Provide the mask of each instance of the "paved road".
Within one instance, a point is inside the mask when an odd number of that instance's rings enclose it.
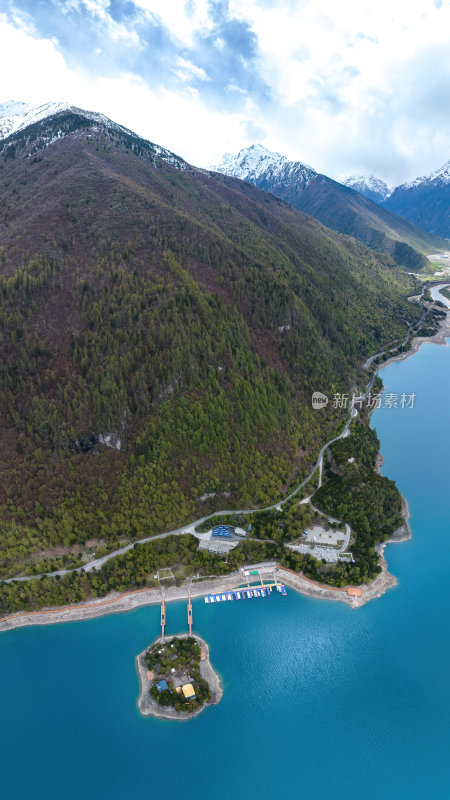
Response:
[[[129,544],[106,555],[77,568],[57,571],[44,574],[48,577],[63,576],[71,572],[99,570],[108,560],[131,550],[138,544],[144,544],[151,541],[174,535],[195,534],[195,527],[201,524],[213,516],[217,516],[229,514],[247,514],[257,511],[267,511],[279,509],[295,496],[310,481],[317,469],[322,470],[324,453],[331,444],[348,435],[351,421],[358,413],[352,401],[348,420],[342,433],[327,442],[320,451],[317,461],[309,474],[288,496],[274,504],[264,508],[252,509],[236,509],[224,510],[200,518],[186,525],[170,531],[144,538]],[[9,583],[15,581],[26,581],[43,577],[43,575],[33,575],[31,576],[23,576],[6,579],[2,582]],[[372,377],[363,397],[366,397],[374,381],[374,377]]]
[[[43,575],[23,576],[6,579],[2,582],[9,583],[15,581],[26,581],[42,577],[63,576],[71,572],[99,570],[107,561],[131,550],[138,544],[144,544],[151,541],[174,535],[195,534],[194,528],[213,516],[232,514],[247,514],[257,511],[281,510],[284,505],[301,491],[312,478],[315,472],[319,469],[319,485],[321,485],[324,453],[329,446],[340,439],[348,436],[351,422],[357,416],[358,412],[354,405],[354,401],[352,398],[349,416],[343,431],[337,436],[325,443],[321,449],[316,462],[310,473],[289,495],[273,504],[264,508],[252,509],[233,509],[219,511],[212,515],[204,516],[186,525],[167,532],[147,537],[127,545],[104,556],[75,569],[60,570]],[[376,376],[372,375],[365,392],[360,398],[364,399],[368,396]],[[375,358],[381,354],[377,354],[368,359],[364,365],[367,370]],[[412,325],[404,342],[405,344],[414,326]],[[420,321],[422,321],[426,313],[425,311]]]
[[[426,309],[423,313],[421,319],[416,323],[409,328],[407,334],[405,338],[400,344],[389,350],[384,350],[377,353],[369,358],[363,365],[365,369],[369,369],[371,365],[378,357],[383,355],[387,352],[391,353],[395,353],[398,349],[406,344],[409,338],[411,333],[414,329],[419,327],[422,323],[426,315],[428,310]],[[422,299],[425,289],[425,285],[422,289],[421,293],[418,297],[419,301]]]

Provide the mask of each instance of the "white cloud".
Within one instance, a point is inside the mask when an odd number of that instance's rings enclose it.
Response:
[[[371,171],[392,182],[414,177],[440,165],[450,158],[450,1],[416,0],[339,0],[279,0],[270,4],[263,0],[230,0],[230,14],[248,24],[258,40],[256,68],[268,88],[268,99],[261,101],[235,80],[229,80],[224,96],[242,97],[240,110],[233,113],[209,105],[213,85],[205,65],[198,66],[193,48],[196,35],[214,32],[208,0],[134,0],[141,14],[166,26],[185,52],[175,51],[170,71],[181,80],[180,88],[160,88],[164,75],[156,84],[128,71],[117,75],[88,74],[82,67],[68,67],[54,38],[39,39],[32,17],[17,11],[12,19],[0,14],[0,73],[4,76],[2,96],[37,103],[60,99],[99,111],[203,167],[218,160],[222,154],[252,144],[256,134],[265,146],[307,163],[330,175]],[[86,9],[101,21],[108,36],[138,50],[143,46],[133,27],[111,20],[109,0],[65,0],[66,8]],[[219,60],[226,45],[221,34],[211,46]],[[107,52],[107,39],[103,45],[95,51]]]
[[[210,17],[208,0],[194,0],[190,2],[182,0],[149,0],[134,0],[136,6],[145,11],[148,15],[161,21],[181,43],[191,46],[193,42],[193,38],[196,33],[209,31],[212,27],[212,22]]]
[[[187,81],[191,78],[194,77],[200,80],[205,81],[209,80],[208,76],[203,69],[198,67],[188,60],[183,58],[178,58],[177,63],[178,68],[177,73],[183,81]]]
[[[237,114],[211,112],[195,91],[187,86],[181,95],[165,89],[152,90],[142,79],[130,74],[122,74],[117,78],[93,77],[81,69],[70,69],[52,40],[35,38],[11,24],[0,13],[0,74],[8,75],[8,86],[3,87],[4,95],[0,100],[20,99],[37,105],[52,100],[65,100],[79,107],[100,112],[149,139],[179,154],[192,163],[206,166],[220,158],[224,149],[232,150],[239,147],[245,132],[246,119]]]
[[[62,11],[66,14],[71,11],[76,11],[80,13],[85,11],[102,23],[109,37],[115,42],[120,41],[130,46],[140,47],[140,42],[139,37],[133,28],[128,27],[124,24],[116,22],[110,15],[110,0],[62,0],[59,5]]]
[[[267,137],[265,143],[295,158],[313,163],[318,169],[333,174],[357,168],[365,170],[385,167],[385,177],[399,179],[415,174],[421,163],[446,161],[450,154],[449,118],[439,136],[429,137],[434,115],[443,117],[439,106],[447,106],[450,84],[445,88],[441,83],[442,94],[435,97],[434,105],[421,103],[421,90],[429,94],[450,58],[450,2],[443,2],[438,10],[433,0],[378,0],[343,0],[338,4],[324,0],[307,0],[303,2],[280,2],[268,8],[255,0],[232,0],[231,7],[236,15],[249,21],[258,38],[261,75],[270,86],[279,108],[274,121],[266,125]],[[426,64],[420,54],[426,49],[440,51],[441,65]],[[413,107],[409,90],[408,73],[414,73],[416,100]],[[414,67],[419,60],[423,63],[421,73]]]

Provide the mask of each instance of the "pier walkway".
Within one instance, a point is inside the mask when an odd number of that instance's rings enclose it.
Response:
[[[234,589],[229,589],[225,591],[205,596],[205,603],[209,603],[222,602],[257,597],[265,597],[271,595],[273,588],[284,596],[287,594],[285,585],[281,583],[274,577],[273,581],[264,583],[261,577],[260,582],[252,585],[248,582],[246,586],[240,586]]]
[[[189,634],[192,635],[193,614],[192,613],[191,591],[190,587],[188,593],[188,604],[187,608],[188,618]]]
[[[162,592],[161,611],[161,620],[162,638],[163,643],[165,639],[165,634],[166,614],[165,593],[163,588]]]

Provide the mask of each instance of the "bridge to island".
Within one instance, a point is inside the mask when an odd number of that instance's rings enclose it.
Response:
[[[242,580],[236,576],[236,581],[240,584],[234,588],[227,588],[211,594],[205,593],[204,599],[206,603],[212,603],[269,596],[274,589],[283,596],[287,594],[285,584],[281,582],[277,572],[280,566],[275,562],[266,562],[241,568]],[[319,588],[334,593],[344,593],[351,597],[362,598],[362,588],[353,586],[341,587],[325,585],[283,566],[282,570]],[[193,612],[191,592],[192,582],[188,589],[187,606],[187,618],[189,635],[192,635],[193,621]],[[161,603],[161,619],[162,641],[164,641],[166,620],[166,610],[165,591],[163,586],[161,590],[162,594]]]
[[[242,569],[242,580],[237,587],[213,594],[205,595],[205,603],[211,603],[244,598],[268,596],[274,589],[286,596],[286,587],[277,579],[276,572],[277,567],[276,562],[270,562]],[[161,640],[165,642],[166,610],[165,591],[164,586],[161,591]],[[193,619],[193,611],[191,593],[191,587],[189,587],[187,602],[187,619],[189,635],[192,635]],[[262,576],[265,571],[266,577]]]

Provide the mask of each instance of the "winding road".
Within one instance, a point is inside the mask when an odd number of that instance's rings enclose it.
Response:
[[[375,373],[368,383],[364,394],[351,400],[349,416],[343,431],[337,436],[326,442],[320,450],[316,463],[309,474],[291,493],[281,500],[266,507],[253,509],[234,509],[218,511],[200,518],[184,526],[169,531],[144,538],[124,546],[100,558],[95,559],[84,565],[77,568],[61,570],[37,575],[14,577],[0,580],[0,582],[7,583],[25,581],[47,577],[63,576],[72,572],[89,572],[100,569],[107,561],[131,550],[138,544],[144,544],[157,539],[165,538],[169,536],[190,534],[195,535],[195,527],[215,516],[247,514],[259,511],[281,510],[283,506],[300,492],[303,487],[307,485],[317,470],[319,470],[319,486],[321,486],[323,462],[324,455],[328,447],[335,442],[348,436],[351,422],[358,415],[358,411],[355,407],[355,403],[367,398],[375,379]],[[386,350],[369,357],[363,366],[367,370],[377,357],[384,354]],[[402,344],[406,343],[413,329],[421,324],[427,312],[426,309],[420,321],[409,328],[408,333]],[[388,352],[395,352],[400,345]],[[420,296],[421,298],[426,287],[424,287]],[[304,503],[310,498],[306,498]]]
[[[391,353],[395,353],[398,349],[406,344],[413,330],[421,325],[425,317],[428,312],[428,309],[425,309],[420,320],[409,327],[407,334],[404,340],[393,348],[389,350],[384,350],[379,352],[367,359],[367,360],[363,366],[367,370],[378,357],[383,355],[387,352]],[[426,287],[424,285],[420,294],[421,295],[417,295],[419,303],[422,298]],[[410,300],[413,298],[409,298]]]
[[[141,544],[175,535],[195,534],[194,528],[214,516],[248,514],[258,511],[269,511],[279,509],[295,496],[311,480],[317,469],[321,470],[323,462],[324,453],[331,444],[348,435],[351,421],[359,413],[354,407],[352,399],[349,417],[342,433],[328,441],[321,449],[317,461],[308,476],[285,498],[267,507],[252,509],[234,509],[218,511],[200,518],[184,526],[169,531],[144,538],[124,546],[104,556],[77,568],[54,571],[40,575],[22,576],[5,579],[0,582],[9,583],[16,581],[26,581],[43,577],[63,576],[69,573],[82,571],[87,572],[100,569],[108,560],[125,553],[134,548],[137,544]],[[370,380],[365,394],[360,397],[366,397],[373,383],[375,375]]]

